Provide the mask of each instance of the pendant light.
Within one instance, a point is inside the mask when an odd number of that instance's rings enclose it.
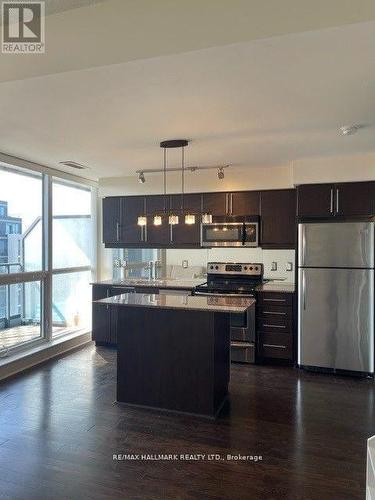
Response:
[[[147,224],[147,217],[145,216],[138,216],[137,223],[140,226],[146,226]]]

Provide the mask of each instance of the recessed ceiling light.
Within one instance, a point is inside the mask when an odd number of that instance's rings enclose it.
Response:
[[[358,124],[354,124],[356,125],[344,126],[340,127],[340,132],[342,136],[352,135],[356,133],[362,126]]]

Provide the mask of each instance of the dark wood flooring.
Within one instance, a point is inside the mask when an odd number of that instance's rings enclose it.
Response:
[[[115,350],[90,346],[36,368],[0,384],[0,498],[23,499],[158,499],[344,499],[365,498],[366,439],[375,433],[374,405],[375,399],[374,383],[370,381],[307,373],[291,368],[281,367],[232,365],[231,394],[230,408],[215,422],[192,417],[171,415],[113,405],[115,390]],[[206,461],[113,461],[112,454],[226,454],[262,455],[262,462]]]

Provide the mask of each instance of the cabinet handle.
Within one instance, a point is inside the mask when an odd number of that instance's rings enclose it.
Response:
[[[225,198],[225,211],[226,215],[229,215],[229,195],[230,194],[226,193]]]
[[[264,298],[263,301],[266,302],[279,302],[284,303],[287,301],[284,299],[276,299]]]
[[[143,237],[143,241],[146,242],[147,242],[148,237],[147,230],[147,225],[143,226],[144,230]]]
[[[336,192],[336,214],[340,213],[339,212],[339,190],[337,187]]]
[[[287,313],[285,312],[279,312],[267,311],[263,311],[262,314],[269,315],[273,315],[286,316]]]
[[[170,224],[170,242],[173,243],[173,226],[174,225]]]
[[[265,347],[281,349],[286,349],[286,346],[282,345],[268,344],[264,344],[266,343],[262,344],[264,348]]]
[[[118,242],[119,240],[119,225],[120,227],[118,220],[116,223],[116,236]]]
[[[109,291],[107,288],[106,297],[109,298]],[[107,303],[106,307],[107,311],[109,309],[109,305]]]
[[[233,215],[233,193],[231,193],[230,196],[230,215]]]
[[[140,237],[142,243],[144,240],[144,226],[141,226],[140,229]]]
[[[286,327],[285,325],[281,325],[267,324],[263,323],[263,326],[266,327],[274,328],[285,329]]]
[[[333,188],[331,188],[330,193],[330,213],[333,214]]]

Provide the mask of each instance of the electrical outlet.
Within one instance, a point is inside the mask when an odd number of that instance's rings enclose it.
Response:
[[[188,260],[183,260],[182,262],[182,266],[185,270],[186,269],[189,267]]]
[[[271,264],[271,271],[277,271],[278,265],[277,267],[277,262],[273,261]]]
[[[291,262],[287,262],[286,269],[287,272],[292,272],[293,270],[293,263]]]

